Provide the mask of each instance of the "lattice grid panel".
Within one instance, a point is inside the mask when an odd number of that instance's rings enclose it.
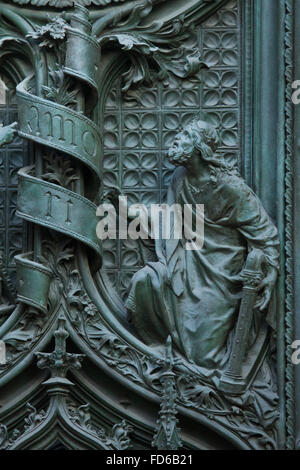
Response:
[[[17,190],[18,182],[17,173],[19,169],[27,164],[28,160],[28,145],[23,139],[16,137],[12,143],[0,149],[0,249],[5,259],[5,264],[13,282],[16,283],[16,277],[14,256],[27,250],[27,232],[26,225],[20,218],[16,216],[17,202]],[[0,108],[0,123],[7,125],[12,123],[18,120],[18,113],[14,98],[8,90],[5,95],[2,91]],[[3,81],[2,83],[2,89],[3,91]]]
[[[224,158],[231,164],[239,163],[239,156],[241,149],[240,131],[239,127],[241,94],[241,31],[242,5],[240,0],[232,0],[198,28],[195,35],[184,46],[199,47],[201,55],[210,68],[203,76],[202,83],[191,80],[174,80],[174,84],[167,89],[157,82],[155,87],[146,89],[142,87],[135,92],[135,103],[127,96],[122,95],[120,79],[113,87],[107,99],[104,120],[104,184],[105,188],[119,187],[128,198],[128,204],[142,202],[148,205],[162,202],[173,168],[166,158],[166,153],[172,142],[174,137],[195,114],[199,112],[219,130],[221,145],[219,150],[220,158]],[[104,245],[104,269],[110,280],[122,299],[126,298],[131,277],[143,264],[137,242],[131,240],[123,241],[105,240]]]

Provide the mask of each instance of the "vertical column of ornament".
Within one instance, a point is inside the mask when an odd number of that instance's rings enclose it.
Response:
[[[177,412],[177,406],[176,401],[177,395],[175,381],[175,375],[173,371],[174,360],[172,352],[172,344],[171,337],[169,336],[166,343],[166,357],[164,362],[166,367],[161,377],[162,389],[162,401],[160,406],[159,417],[157,424],[158,426],[153,439],[152,446],[157,448],[159,450],[176,450],[182,446],[182,445],[179,435],[180,430],[177,426],[179,420],[176,418]]]
[[[69,76],[74,78],[77,83],[77,111],[86,115],[89,115],[98,102],[98,91],[97,78],[98,64],[100,60],[100,47],[96,39],[92,34],[92,26],[89,20],[89,10],[80,5],[76,5],[71,19],[70,26],[67,30],[67,46],[64,73]],[[90,131],[86,130],[82,136],[82,143],[87,154],[94,160],[95,155],[100,155],[94,135]],[[81,165],[77,162],[77,173],[79,176],[76,185],[76,191],[81,194],[84,194],[84,180]],[[94,200],[98,190],[97,186],[88,192],[93,195]],[[99,264],[92,259],[92,270],[99,269]],[[100,161],[94,161],[99,170],[102,165]],[[94,187],[91,182],[88,187]],[[99,129],[97,129],[98,134],[100,135]]]
[[[42,249],[41,228],[35,223],[33,231],[33,252],[25,253],[15,256],[18,284],[17,295],[18,301],[22,302],[44,313],[47,313],[47,304],[48,294],[52,277],[52,272],[45,266],[40,263]],[[28,77],[21,83],[28,82],[29,89],[34,89],[36,94],[36,98],[32,104],[26,99],[26,103],[20,101],[19,90],[20,83],[16,90],[18,106],[18,114],[19,128],[18,133],[21,138],[27,138],[23,133],[25,128],[30,129],[35,136],[34,151],[35,162],[34,163],[34,174],[36,178],[41,178],[43,171],[43,156],[44,148],[39,140],[41,136],[40,117],[40,99],[42,99],[42,90],[47,81],[47,62],[45,54],[41,50],[40,45],[33,41],[29,44],[32,49],[35,74],[34,77]],[[18,207],[17,214],[19,217],[19,209],[20,195],[18,190]],[[32,37],[32,28],[26,37]],[[33,193],[32,199],[37,195]],[[31,95],[27,94],[27,99]],[[26,201],[30,205],[31,201]]]
[[[63,393],[70,385],[74,385],[66,378],[67,372],[71,369],[78,369],[81,367],[81,363],[85,356],[82,354],[78,354],[68,353],[66,349],[66,341],[69,335],[65,327],[66,321],[63,316],[59,316],[58,321],[57,328],[54,333],[55,343],[55,347],[53,353],[46,353],[38,352],[34,354],[38,358],[37,366],[42,369],[49,369],[51,373],[51,378],[44,383],[48,388],[50,392],[51,392],[54,385],[54,395],[56,394],[58,385],[62,386]]]
[[[92,26],[89,21],[89,11],[81,5],[77,5],[71,18],[71,23],[67,30],[67,46],[64,73],[76,79],[81,87],[81,92],[77,95],[79,111],[83,112],[85,111],[89,112],[97,104],[98,94],[97,75],[98,65],[100,58],[100,48],[95,37],[92,36]],[[88,85],[92,88],[86,93],[83,89],[83,85]]]
[[[101,174],[101,138],[99,129],[89,117],[92,109],[97,103],[98,94],[96,80],[96,72],[100,51],[97,41],[91,35],[92,28],[88,20],[88,10],[80,5],[76,7],[69,26],[61,17],[55,18],[46,26],[38,28],[32,35],[33,40],[39,42],[39,48],[48,44],[57,48],[56,40],[58,33],[61,39],[67,39],[65,55],[63,47],[60,62],[65,64],[62,74],[60,69],[51,74],[50,86],[42,86],[45,96],[34,95],[30,77],[21,82],[17,88],[19,107],[20,136],[33,141],[38,148],[50,147],[55,155],[55,160],[64,159],[68,156],[74,158],[74,164],[77,168],[77,173],[66,188],[65,176],[61,175],[53,181],[53,176],[48,173],[42,175],[40,169],[42,155],[39,155],[39,167],[34,177],[28,168],[19,171],[18,214],[23,219],[65,234],[92,248],[99,256],[93,256],[95,270],[101,262],[101,248],[96,235],[96,205],[92,203],[98,191]],[[16,257],[19,283],[18,290],[18,300],[35,307],[47,313],[48,295],[52,272],[40,263],[39,250],[35,249],[35,260],[25,254]],[[90,175],[87,197],[78,198],[76,192],[84,196],[84,171]],[[77,99],[77,110],[72,109],[75,101],[75,95]],[[73,217],[74,212],[81,213],[82,217]]]
[[[18,118],[19,126],[18,135],[22,138],[28,138],[24,133],[24,129],[29,129],[35,137],[34,142],[34,172],[31,173],[37,178],[41,178],[43,171],[43,164],[44,148],[40,141],[41,133],[40,113],[41,111],[40,101],[43,96],[43,88],[47,82],[47,63],[46,56],[42,51],[40,45],[30,39],[30,49],[32,47],[34,68],[35,73],[34,77],[29,76],[17,86],[16,91],[18,106]],[[40,263],[42,252],[42,246],[41,229],[39,225],[34,224],[33,233],[33,252],[25,253],[15,256],[18,283],[17,294],[18,301],[31,306],[41,312],[46,313],[48,296],[52,275],[51,270]],[[35,99],[30,103],[31,94],[26,92],[26,101],[24,102],[20,99],[19,88],[26,81],[30,90],[35,90]],[[37,32],[30,28],[26,37],[31,39]],[[20,193],[20,180],[19,178],[18,199],[18,209],[16,214],[21,217],[19,213]],[[32,193],[31,199],[39,197],[34,193]],[[28,207],[32,204],[32,200],[27,200]]]
[[[220,379],[219,387],[223,392],[234,395],[243,393],[245,385],[242,373],[243,363],[245,357],[249,339],[249,333],[253,319],[253,310],[257,296],[258,288],[263,276],[261,268],[264,256],[262,251],[254,248],[248,256],[246,264],[241,276],[243,281],[243,294],[233,344],[229,362],[227,368]]]

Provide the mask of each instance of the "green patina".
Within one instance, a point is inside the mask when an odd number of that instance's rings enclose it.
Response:
[[[35,449],[54,448],[120,450],[132,447],[165,449],[222,448],[262,449],[297,448],[299,427],[295,415],[295,373],[290,356],[295,324],[293,278],[294,274],[293,163],[293,111],[288,90],[293,79],[294,16],[297,6],[293,0],[249,0],[183,1],[146,0],[111,2],[96,0],[45,2],[14,0],[8,5],[0,5],[0,68],[13,102],[0,108],[5,126],[0,128],[0,151],[18,174],[18,203],[9,195],[17,193],[16,181],[4,180],[2,189],[11,205],[5,205],[7,216],[0,229],[4,240],[0,268],[1,281],[0,338],[6,343],[7,363],[0,366],[0,397],[6,405],[1,409],[1,449]],[[121,191],[131,202],[205,203],[206,213],[204,251],[187,251],[179,240],[144,244],[139,241],[98,241],[96,234],[96,207],[110,191]],[[15,377],[19,377],[20,392],[7,395]],[[27,391],[24,377],[29,369],[32,379]],[[14,233],[18,240],[17,248],[9,245]],[[67,353],[67,339],[71,348],[81,354]],[[28,393],[35,399],[25,407]],[[191,441],[195,424],[200,431]],[[177,422],[185,422],[182,435]],[[23,141],[28,143],[28,161]],[[200,113],[202,121],[191,119]],[[19,280],[15,287],[15,270]]]

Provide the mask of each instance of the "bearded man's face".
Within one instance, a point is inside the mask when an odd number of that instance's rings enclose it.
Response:
[[[193,141],[189,133],[185,130],[176,135],[173,143],[169,150],[168,155],[170,162],[176,165],[184,165],[186,162],[192,155],[195,149]]]

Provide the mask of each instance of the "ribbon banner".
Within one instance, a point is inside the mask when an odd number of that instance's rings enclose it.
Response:
[[[19,191],[17,215],[26,220],[43,226],[48,227],[65,234],[82,242],[94,250],[101,256],[101,251],[96,232],[96,226],[98,221],[96,215],[96,205],[91,202],[82,196],[64,188],[48,182],[39,180],[39,179],[28,174],[32,167],[26,167],[18,171],[19,179]]]
[[[101,158],[101,150],[102,140],[97,126],[90,120],[83,115],[57,103],[30,94],[28,91],[32,77],[28,77],[17,86],[17,94],[19,109],[19,123],[20,129],[18,133],[22,137],[63,152],[74,157],[86,165],[100,178]]]
[[[68,46],[67,48],[65,65],[64,70],[65,73],[90,85],[92,93],[89,93],[87,97],[88,103],[88,107],[94,106],[98,96],[97,77],[98,65],[100,57],[100,47],[96,39],[92,35],[92,26],[84,17],[84,15],[71,15],[72,27],[68,28],[67,35],[68,37],[67,42]]]
[[[32,253],[28,253],[15,256],[18,273],[18,300],[32,306],[45,313],[47,312],[48,293],[52,277],[52,273],[50,269],[32,260]]]
[[[22,81],[17,88],[17,94],[19,114],[19,135],[37,144],[62,152],[61,158],[72,157],[88,168],[94,177],[89,180],[89,195],[99,188],[101,173],[102,139],[98,126],[81,112],[77,112],[68,107],[33,94],[34,85],[34,77],[31,76]],[[39,175],[32,174],[32,166],[19,170],[18,214],[24,220],[52,229],[83,243],[95,253],[93,265],[99,267],[101,263],[101,246],[96,234],[96,227],[98,220],[96,216],[96,205],[82,195],[48,181],[40,179]],[[98,93],[96,81],[97,77],[97,65],[100,55],[100,49],[95,39],[91,34],[91,26],[88,20],[88,11],[83,7],[77,6],[71,18],[71,25],[67,27],[67,43],[64,73],[84,85],[86,108],[90,110],[97,103]],[[48,295],[51,279],[51,273],[49,269],[32,259],[32,253],[15,257],[19,284],[19,300],[46,313]],[[41,152],[37,152],[37,158],[41,158]]]

